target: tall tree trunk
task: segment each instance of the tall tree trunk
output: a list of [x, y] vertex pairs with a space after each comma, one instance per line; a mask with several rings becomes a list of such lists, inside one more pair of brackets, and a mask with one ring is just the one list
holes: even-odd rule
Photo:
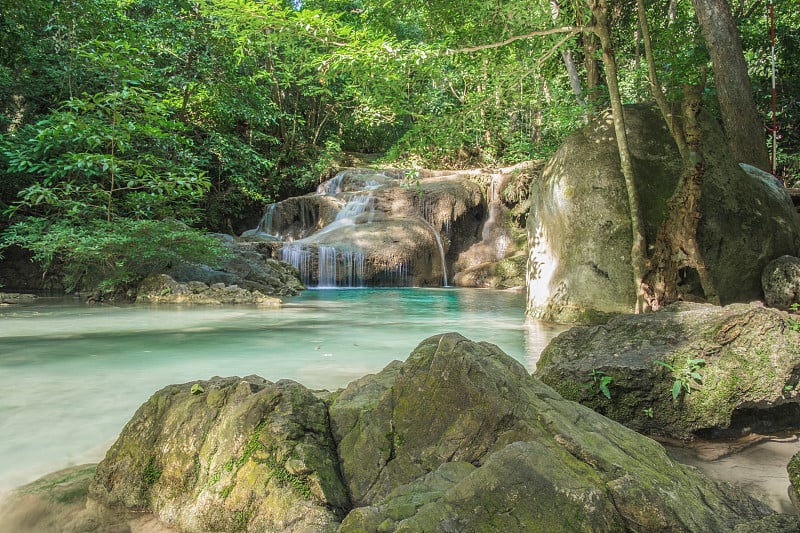
[[597, 37], [594, 33], [586, 33], [582, 35], [582, 41], [584, 61], [584, 65], [586, 72], [586, 91], [589, 101], [595, 101], [597, 97], [597, 90], [600, 83], [600, 73], [597, 60], [595, 54], [598, 48]]
[[712, 62], [715, 83], [726, 137], [730, 148], [735, 158], [739, 161], [769, 171], [770, 165], [766, 147], [764, 127], [756, 109], [749, 77], [740, 38], [732, 15], [730, 6], [726, 0], [692, 0], [695, 10]]
[[637, 0], [637, 8], [644, 46], [651, 91], [679, 149], [683, 164], [683, 171], [675, 190], [668, 202], [669, 211], [657, 234], [650, 263], [650, 269], [645, 276], [644, 284], [649, 305], [654, 309], [688, 296], [680, 293], [681, 274], [691, 269], [697, 273], [705, 299], [714, 303], [719, 303], [715, 286], [706, 265], [697, 240], [697, 230], [701, 216], [699, 211], [705, 167], [701, 132], [697, 120], [702, 104], [702, 85], [685, 87], [680, 120], [676, 118], [664, 94], [658, 78], [645, 10], [644, 0]]
[[617, 69], [614, 50], [611, 35], [611, 29], [607, 14], [608, 10], [606, 0], [589, 0], [589, 5], [596, 20], [594, 27], [602, 48], [603, 61], [610, 98], [615, 132], [617, 141], [621, 167], [626, 187], [630, 213], [632, 241], [631, 254], [631, 264], [633, 272], [633, 280], [636, 296], [636, 312], [640, 313], [645, 311], [645, 302], [643, 290], [643, 277], [646, 265], [646, 246], [637, 193], [635, 187], [633, 166], [627, 139], [623, 108], [617, 80]]
[[[562, 52], [561, 56], [567, 71], [571, 88], [578, 104], [582, 107], [585, 105], [580, 77], [570, 50], [565, 48]], [[551, 9], [552, 17], [555, 25], [560, 15], [560, 7], [557, 0], [550, 0]]]

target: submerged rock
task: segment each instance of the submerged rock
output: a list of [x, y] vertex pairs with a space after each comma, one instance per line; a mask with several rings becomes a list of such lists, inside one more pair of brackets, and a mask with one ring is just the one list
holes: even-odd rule
[[601, 326], [575, 327], [555, 338], [542, 353], [535, 374], [567, 398], [578, 401], [615, 420], [642, 433], [684, 439], [695, 435], [711, 437], [786, 430], [800, 428], [800, 394], [797, 389], [800, 378], [800, 333], [786, 326], [787, 313], [755, 305], [733, 304], [722, 308], [703, 304], [676, 303], [656, 313], [640, 315], [621, 315]]
[[396, 360], [379, 373], [356, 380], [343, 390], [319, 396], [292, 381], [269, 382], [257, 377], [225, 378], [165, 387], [139, 409], [98, 467], [89, 488], [90, 504], [121, 513], [152, 512], [165, 524], [180, 531], [314, 532], [523, 531], [731, 531], [740, 524], [759, 520], [774, 514], [767, 506], [730, 485], [710, 481], [695, 470], [672, 461], [660, 444], [561, 396], [527, 372], [522, 365], [492, 344], [473, 342], [457, 334], [443, 334], [424, 340], [403, 363]]
[[32, 294], [22, 293], [12, 293], [0, 292], [0, 305], [9, 305], [26, 304], [36, 302], [37, 296]]

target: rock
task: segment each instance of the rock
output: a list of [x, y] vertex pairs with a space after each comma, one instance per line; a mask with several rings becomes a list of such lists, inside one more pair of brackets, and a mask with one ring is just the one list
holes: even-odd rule
[[346, 490], [339, 476], [335, 444], [330, 434], [326, 404], [301, 385], [290, 381], [271, 382], [253, 376], [244, 378], [216, 378], [200, 383], [205, 393], [191, 394], [193, 383], [168, 386], [157, 393], [140, 408], [100, 464], [89, 488], [90, 497], [101, 504], [113, 508], [151, 511], [164, 522], [182, 531], [332, 531], [344, 515], [349, 503]]
[[183, 264], [175, 266], [165, 273], [179, 282], [200, 282], [210, 285], [221, 283], [228, 285], [236, 285], [246, 290], [273, 297], [290, 296], [296, 295], [305, 288], [299, 277], [299, 272], [289, 264], [274, 258], [274, 247], [268, 243], [235, 240], [231, 235], [219, 234], [217, 236], [231, 253], [231, 257], [225, 260], [219, 269], [213, 269], [205, 265]]
[[37, 296], [32, 294], [20, 293], [10, 293], [0, 292], [0, 305], [10, 305], [27, 304], [35, 302], [37, 300]]
[[800, 305], [800, 258], [784, 255], [770, 262], [765, 268], [762, 275], [762, 284], [766, 305], [787, 310], [794, 304]]
[[[528, 313], [535, 317], [558, 322], [589, 323], [607, 320], [610, 315], [634, 311], [635, 298], [630, 258], [631, 234], [627, 195], [621, 172], [613, 126], [607, 113], [567, 139], [548, 162], [540, 179], [533, 183], [527, 233], [531, 242], [528, 266]], [[697, 238], [722, 304], [761, 299], [761, 274], [767, 262], [786, 254], [797, 255], [800, 248], [800, 219], [787, 193], [771, 176], [755, 169], [740, 167], [730, 155], [714, 118], [704, 115], [700, 118], [704, 136], [706, 161]], [[627, 129], [646, 241], [652, 244], [667, 212], [666, 202], [672, 194], [681, 172], [680, 156], [658, 111], [647, 105], [626, 106]], [[685, 300], [704, 300], [696, 272], [685, 269], [682, 291]]]
[[341, 470], [356, 508], [343, 521], [339, 531], [627, 531], [725, 531], [742, 522], [772, 514], [765, 506], [728, 485], [713, 483], [692, 469], [670, 461], [661, 445], [558, 395], [538, 380], [527, 375], [524, 367], [491, 344], [472, 342], [456, 334], [445, 334], [422, 341], [404, 364], [391, 364], [384, 372], [355, 381], [334, 400], [330, 408], [332, 428], [339, 443]]
[[146, 521], [150, 522], [149, 533], [177, 533], [173, 530], [160, 524], [150, 515], [119, 513], [93, 502], [87, 502], [88, 487], [96, 469], [96, 465], [81, 465], [53, 473], [15, 490], [0, 508], [0, 533], [129, 533], [143, 530], [135, 528]]
[[[752, 304], [733, 304], [722, 308], [704, 304], [676, 303], [656, 313], [637, 315], [621, 315], [601, 326], [575, 327], [555, 338], [543, 351], [534, 374], [567, 398], [578, 401], [639, 432], [658, 436], [677, 438], [736, 436], [754, 432], [769, 432], [800, 428], [800, 395], [797, 390], [800, 377], [800, 333], [786, 326], [787, 314]], [[607, 387], [610, 398], [606, 398], [600, 386], [603, 378], [610, 379]], [[701, 384], [691, 376], [692, 370], [702, 377]], [[676, 369], [671, 370], [656, 361], [661, 361]], [[673, 399], [673, 389], [677, 385], [677, 398]], [[690, 392], [680, 386], [682, 382], [689, 386]]]
[[202, 282], [196, 281], [185, 283], [178, 282], [168, 275], [164, 274], [154, 274], [145, 279], [139, 286], [136, 301], [140, 303], [177, 304], [210, 305], [237, 304], [248, 304], [266, 307], [275, 307], [281, 305], [281, 300], [266, 295], [256, 290], [250, 290], [234, 285], [227, 285], [223, 283], [215, 283], [209, 286]]
[[759, 519], [752, 520], [738, 524], [732, 531], [734, 533], [755, 533], [778, 532], [800, 532], [800, 516], [785, 514], [775, 514]]
[[800, 512], [800, 451], [794, 455], [787, 466], [787, 469], [791, 485], [789, 488], [789, 494], [795, 508]]
[[508, 210], [499, 199], [499, 190], [511, 175], [501, 172], [495, 176], [478, 172], [422, 171], [412, 174], [402, 170], [349, 169], [321, 185], [317, 193], [288, 199], [268, 206], [259, 227], [242, 235], [242, 240], [262, 239], [274, 247], [281, 258], [295, 265], [301, 272], [303, 281], [310, 286], [438, 286], [463, 280], [466, 286], [480, 286], [487, 277], [478, 275], [458, 277], [459, 272], [494, 264], [519, 252], [521, 239], [514, 239], [506, 215]]

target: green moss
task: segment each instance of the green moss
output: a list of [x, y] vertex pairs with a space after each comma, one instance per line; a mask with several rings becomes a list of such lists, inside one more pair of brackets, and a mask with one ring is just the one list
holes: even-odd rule
[[158, 482], [162, 474], [163, 470], [157, 466], [155, 458], [151, 457], [142, 472], [142, 475], [144, 482], [147, 486], [151, 486]]
[[553, 385], [553, 388], [563, 397], [568, 400], [579, 402], [584, 399], [585, 385], [574, 380], [569, 379], [565, 379]]
[[270, 455], [265, 463], [271, 468], [270, 479], [275, 479], [283, 485], [292, 487], [294, 489], [307, 500], [312, 499], [312, 493], [310, 485], [306, 476], [302, 476], [290, 473], [285, 466], [287, 460], [279, 461], [274, 455]]

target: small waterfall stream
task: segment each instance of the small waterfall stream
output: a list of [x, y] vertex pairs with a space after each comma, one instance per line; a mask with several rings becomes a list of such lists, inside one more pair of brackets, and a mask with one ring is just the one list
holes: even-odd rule
[[[334, 221], [307, 238], [285, 243], [281, 250], [282, 260], [295, 266], [300, 272], [302, 281], [308, 286], [314, 286], [318, 288], [331, 288], [342, 287], [351, 288], [364, 287], [365, 254], [355, 246], [350, 249], [313, 243], [313, 241], [324, 235], [342, 227], [355, 225], [358, 218], [366, 213], [366, 223], [370, 222], [375, 209], [375, 198], [370, 194], [355, 194], [350, 196], [341, 210], [337, 213]], [[341, 190], [341, 180], [334, 179], [320, 186], [321, 194]]]

